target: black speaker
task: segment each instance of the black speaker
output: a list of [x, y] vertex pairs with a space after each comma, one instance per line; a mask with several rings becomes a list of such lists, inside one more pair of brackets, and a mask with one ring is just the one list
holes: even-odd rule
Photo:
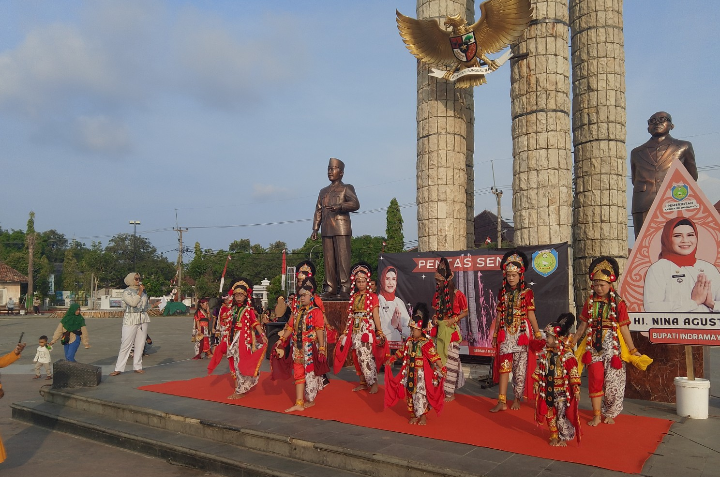
[[52, 389], [84, 387], [94, 387], [100, 385], [102, 374], [102, 368], [97, 366], [64, 360], [58, 360], [53, 365], [53, 380]]

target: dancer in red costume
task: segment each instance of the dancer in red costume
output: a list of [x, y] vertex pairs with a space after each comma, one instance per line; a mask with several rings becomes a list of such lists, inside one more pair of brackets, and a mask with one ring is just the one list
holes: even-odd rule
[[296, 389], [296, 400], [293, 406], [285, 410], [285, 412], [304, 411], [304, 409], [315, 405], [315, 399], [318, 393], [324, 386], [322, 375], [315, 375], [316, 366], [322, 365], [327, 367], [325, 332], [323, 313], [314, 301], [316, 286], [314, 277], [307, 277], [298, 291], [299, 307], [297, 313], [293, 314], [280, 335], [273, 354], [282, 360], [285, 352], [284, 348], [289, 341], [293, 355], [293, 373]]
[[[231, 336], [230, 332], [232, 325], [232, 309], [233, 295], [229, 293], [223, 299], [223, 303], [220, 308], [216, 324], [215, 333], [218, 343], [213, 352], [212, 359], [208, 366], [208, 374], [211, 374], [226, 354], [230, 344]], [[235, 376], [236, 370], [233, 363], [229, 361], [231, 374]]]
[[459, 321], [468, 315], [468, 308], [467, 299], [463, 293], [455, 288], [454, 275], [446, 258], [442, 257], [439, 261], [435, 272], [436, 290], [432, 303], [432, 307], [435, 311], [432, 321], [434, 328], [432, 332], [436, 337], [436, 345], [438, 353], [442, 359], [442, 363], [447, 369], [444, 385], [445, 391], [445, 401], [449, 402], [455, 399], [455, 391], [463, 386], [465, 381], [459, 354], [461, 337]]
[[568, 335], [570, 328], [575, 324], [575, 316], [571, 313], [564, 313], [554, 322], [545, 327], [546, 342], [544, 348], [537, 356], [535, 373], [531, 376], [534, 382], [535, 398], [535, 419], [539, 425], [546, 421], [550, 430], [550, 446], [566, 447], [566, 442], [576, 437], [579, 444], [581, 436], [580, 421], [578, 411], [581, 383], [577, 361], [569, 344]]
[[[575, 356], [581, 361], [580, 373], [583, 365], [588, 365], [588, 386], [593, 409], [593, 419], [588, 422], [588, 426], [597, 426], [601, 422], [614, 425], [614, 418], [618, 416], [622, 410], [626, 378], [626, 369], [624, 361], [630, 362], [643, 371], [653, 360], [639, 353], [635, 347], [628, 327], [630, 322], [625, 301], [617, 294], [612, 284], [619, 278], [619, 265], [613, 257], [601, 256], [592, 261], [589, 268], [589, 277], [592, 282], [592, 293], [584, 305], [579, 319], [580, 324], [571, 342], [580, 343]], [[586, 340], [581, 340], [586, 331], [588, 331]]]
[[195, 355], [192, 359], [202, 359], [204, 356], [211, 357], [210, 335], [210, 312], [207, 298], [203, 298], [198, 301], [198, 307], [195, 313], [193, 326], [192, 339], [195, 345]]
[[259, 370], [267, 344], [267, 339], [252, 305], [252, 283], [243, 277], [231, 282], [230, 290], [233, 295], [233, 306], [231, 310], [231, 320], [229, 329], [227, 353], [231, 369], [235, 368], [235, 391], [227, 399], [241, 399], [259, 380]]
[[528, 350], [531, 328], [535, 338], [542, 338], [535, 315], [535, 305], [533, 291], [525, 285], [524, 274], [528, 266], [528, 257], [517, 249], [504, 254], [501, 264], [503, 275], [503, 283], [498, 298], [496, 318], [492, 345], [495, 349], [494, 370], [494, 380], [499, 383], [498, 403], [489, 412], [503, 411], [507, 409], [506, 400], [510, 372], [513, 372], [513, 381], [514, 401], [510, 409], [515, 410], [520, 409], [520, 403], [525, 392], [525, 385], [528, 372], [533, 373], [534, 361], [528, 363]]
[[[411, 330], [411, 336], [405, 341], [404, 346], [386, 361], [385, 375], [386, 379], [385, 394], [385, 407], [390, 407], [396, 404], [398, 400], [405, 398], [407, 408], [410, 415], [409, 424], [427, 425], [426, 415], [431, 407], [438, 413], [442, 410], [444, 403], [444, 391], [443, 378], [446, 372], [446, 368], [442, 366], [441, 360], [431, 340], [423, 333], [429, 322], [429, 312], [426, 303], [417, 303], [414, 309], [413, 315], [409, 323]], [[402, 359], [402, 367], [397, 376], [393, 377], [390, 365], [397, 359]]]
[[369, 389], [370, 395], [378, 392], [377, 372], [389, 353], [386, 340], [380, 324], [378, 309], [378, 298], [376, 294], [369, 291], [368, 286], [371, 275], [371, 266], [363, 261], [352, 266], [350, 280], [351, 284], [348, 317], [344, 333], [339, 338], [339, 344], [336, 348], [334, 363], [334, 373], [338, 373], [344, 364], [348, 353], [351, 349], [357, 375], [360, 376], [360, 383], [353, 391]]

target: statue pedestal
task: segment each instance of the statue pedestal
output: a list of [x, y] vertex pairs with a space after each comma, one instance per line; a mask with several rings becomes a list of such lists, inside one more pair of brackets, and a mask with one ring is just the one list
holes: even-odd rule
[[[347, 321], [349, 304], [349, 301], [324, 301], [325, 315], [328, 325], [337, 330], [337, 338], [344, 332]], [[334, 356], [335, 343], [328, 343], [328, 356], [330, 357]], [[352, 364], [352, 359], [350, 353], [348, 357], [350, 364]], [[345, 366], [349, 365], [346, 361]]]
[[[674, 382], [675, 377], [687, 376], [687, 371], [685, 359], [685, 346], [679, 345], [651, 344], [649, 339], [637, 332], [632, 332], [632, 337], [635, 345], [640, 353], [647, 355], [655, 361], [644, 371], [640, 371], [631, 365], [627, 364], [627, 381], [625, 393], [625, 397], [659, 402], [676, 403], [676, 396]], [[693, 351], [694, 372], [696, 377], [704, 377], [703, 346], [694, 346]]]

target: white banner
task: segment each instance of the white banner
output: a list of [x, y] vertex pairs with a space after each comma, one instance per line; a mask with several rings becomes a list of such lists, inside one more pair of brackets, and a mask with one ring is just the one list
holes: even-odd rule
[[[483, 75], [491, 73], [494, 71], [489, 68], [486, 64], [486, 66], [466, 68], [451, 75], [449, 81], [455, 81], [463, 76], [472, 75]], [[512, 53], [509, 49], [495, 61], [498, 67], [502, 66], [506, 62], [512, 57]], [[447, 71], [433, 68], [429, 75], [438, 78], [443, 78]]]
[[720, 330], [720, 314], [699, 313], [663, 312], [630, 312], [629, 315], [631, 321], [630, 328], [631, 331], [647, 332], [652, 328], [673, 329], [713, 330], [717, 329]]

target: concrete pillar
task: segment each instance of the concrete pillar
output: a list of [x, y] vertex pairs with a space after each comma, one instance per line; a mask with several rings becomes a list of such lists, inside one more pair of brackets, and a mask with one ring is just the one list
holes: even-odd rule
[[[454, 83], [428, 76], [429, 68], [418, 60], [417, 75], [417, 188], [418, 251], [461, 250], [471, 247], [474, 242], [474, 193], [473, 154], [474, 102], [472, 89], [456, 89]], [[447, 15], [462, 14], [470, 24], [474, 22], [474, 0], [417, 0], [417, 19], [438, 19], [442, 23]]]
[[626, 200], [627, 175], [625, 74], [624, 63], [623, 0], [570, 0], [571, 45], [573, 74], [573, 104], [572, 123], [575, 169], [574, 240], [574, 265], [576, 280], [576, 303], [583, 303], [589, 291], [587, 268], [594, 257], [605, 255], [616, 257], [623, 271], [628, 251], [628, 212]]
[[531, 24], [512, 47], [513, 54], [529, 53], [527, 58], [511, 62], [511, 80], [513, 159], [513, 212], [515, 232], [515, 242], [519, 245], [529, 245], [568, 242], [572, 241], [572, 164], [570, 144], [570, 71], [568, 45], [569, 28], [567, 0], [531, 0], [534, 11]]

